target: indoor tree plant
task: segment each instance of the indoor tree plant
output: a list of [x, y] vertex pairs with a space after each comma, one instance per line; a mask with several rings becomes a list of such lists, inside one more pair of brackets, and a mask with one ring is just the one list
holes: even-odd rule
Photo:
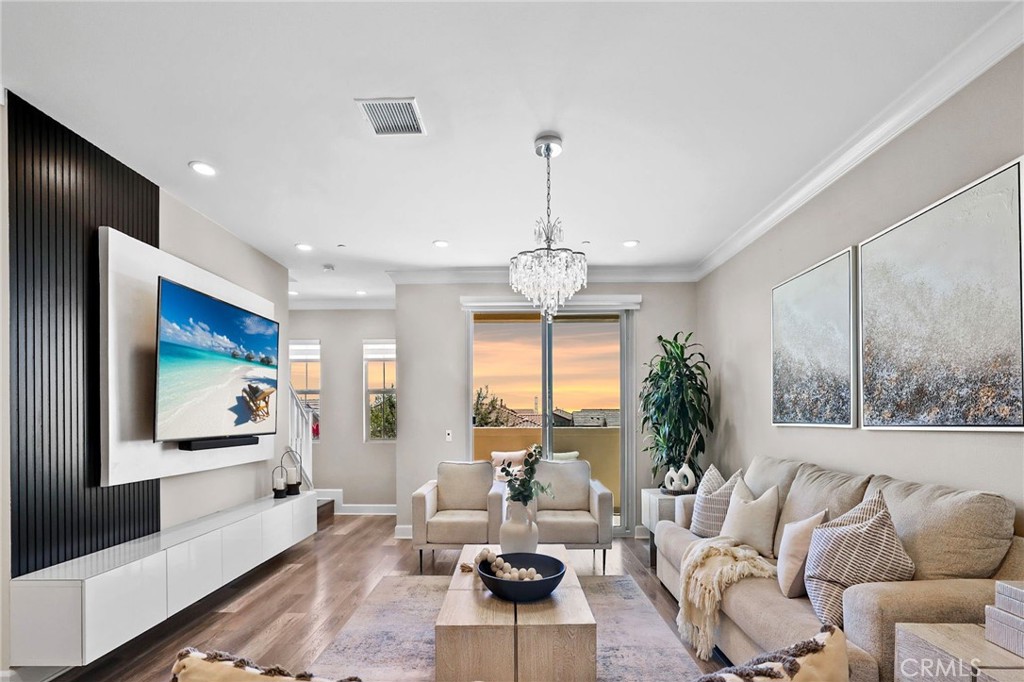
[[512, 467], [511, 461], [504, 462], [500, 472], [508, 479], [506, 485], [506, 498], [509, 505], [509, 517], [499, 529], [499, 541], [503, 553], [535, 553], [538, 542], [538, 530], [529, 506], [532, 500], [539, 494], [551, 495], [551, 483], [543, 484], [536, 480], [537, 463], [542, 459], [543, 451], [541, 446], [535, 444], [525, 456], [522, 467]]
[[652, 478], [656, 478], [662, 469], [680, 470], [687, 466], [694, 473], [694, 479], [687, 488], [693, 488], [699, 481], [703, 473], [697, 458], [705, 449], [705, 435], [714, 429], [708, 383], [709, 366], [699, 344], [689, 342], [694, 333], [689, 333], [680, 341], [681, 332], [677, 332], [671, 339], [658, 335], [658, 341], [663, 351], [645, 364], [649, 372], [642, 382], [639, 400], [642, 430], [649, 430], [645, 451], [650, 453], [652, 464]]

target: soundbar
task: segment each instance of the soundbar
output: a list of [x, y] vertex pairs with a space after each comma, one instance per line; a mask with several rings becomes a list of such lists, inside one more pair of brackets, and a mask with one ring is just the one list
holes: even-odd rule
[[254, 445], [258, 444], [259, 440], [258, 436], [230, 436], [217, 438], [183, 441], [178, 441], [178, 450], [195, 451], [242, 446]]

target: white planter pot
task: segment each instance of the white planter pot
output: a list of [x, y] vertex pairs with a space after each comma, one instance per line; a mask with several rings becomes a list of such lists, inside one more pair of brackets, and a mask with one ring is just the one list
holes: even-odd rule
[[528, 507], [519, 502], [509, 502], [509, 518], [500, 526], [499, 537], [502, 553], [536, 553], [539, 535], [537, 526], [532, 517], [532, 513]]

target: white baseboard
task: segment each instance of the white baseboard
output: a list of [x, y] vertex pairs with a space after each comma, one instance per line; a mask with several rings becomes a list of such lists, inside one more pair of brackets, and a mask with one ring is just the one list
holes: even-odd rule
[[395, 539], [412, 539], [412, 525], [396, 525], [394, 535]]
[[650, 538], [650, 532], [645, 526], [639, 525], [634, 528], [634, 539], [642, 540]]
[[335, 506], [335, 515], [397, 515], [397, 504], [343, 504], [339, 506]]
[[71, 670], [71, 668], [63, 667], [18, 667], [20, 668], [0, 671], [0, 681], [9, 682], [48, 682], [56, 679], [63, 674]]
[[343, 505], [343, 489], [330, 489], [316, 488], [317, 499], [331, 499], [334, 501], [335, 509], [335, 514]]

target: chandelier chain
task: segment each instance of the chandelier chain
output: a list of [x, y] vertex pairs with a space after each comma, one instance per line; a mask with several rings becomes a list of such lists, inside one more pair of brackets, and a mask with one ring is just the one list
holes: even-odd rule
[[[546, 212], [547, 224], [549, 227], [551, 224], [551, 155], [549, 151], [545, 155], [546, 160], [547, 176]], [[546, 237], [546, 245], [550, 249], [552, 242], [550, 231]]]

